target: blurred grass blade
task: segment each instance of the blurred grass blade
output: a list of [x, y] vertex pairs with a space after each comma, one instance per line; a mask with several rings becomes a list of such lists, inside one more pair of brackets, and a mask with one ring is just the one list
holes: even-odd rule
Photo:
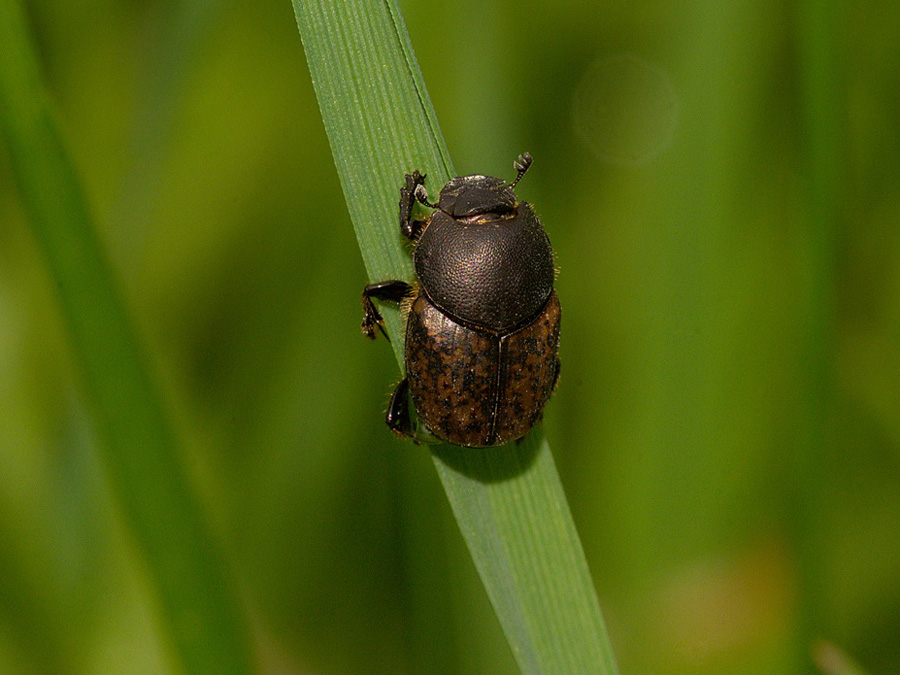
[[796, 441], [786, 458], [792, 491], [789, 496], [789, 523], [801, 575], [796, 634], [796, 652], [798, 660], [805, 659], [814, 640], [820, 637], [830, 601], [825, 558], [828, 543], [821, 506], [829, 501], [824, 495], [826, 468], [825, 459], [834, 453], [833, 428], [836, 357], [834, 339], [835, 332], [836, 246], [845, 179], [842, 173], [846, 121], [843, 106], [844, 60], [841, 55], [843, 16], [839, 5], [827, 0], [805, 0], [798, 5], [801, 20], [797, 23], [798, 63], [803, 128], [802, 139], [805, 197], [797, 321], [802, 335], [800, 358], [804, 365], [802, 395], [798, 402], [798, 424]]
[[[546, 440], [538, 429], [522, 444], [486, 450], [470, 450], [444, 445], [434, 451], [435, 463], [458, 522], [521, 669], [525, 673], [616, 673], [615, 666], [592, 582]], [[411, 260], [396, 223], [398, 192], [403, 174], [416, 167], [428, 174], [431, 193], [454, 174], [396, 2], [295, 0], [293, 4], [321, 111], [370, 281], [412, 277]], [[385, 314], [397, 359], [402, 363], [403, 334], [398, 312], [387, 310]]]
[[187, 673], [246, 673], [251, 671], [248, 641], [228, 573], [178, 460], [175, 438], [160, 405], [133, 328], [90, 219], [84, 197], [53, 120], [19, 2], [0, 0], [0, 117], [16, 176], [32, 227], [55, 284], [76, 359], [84, 378], [88, 401], [109, 478], [141, 548], [155, 584], [168, 634]]

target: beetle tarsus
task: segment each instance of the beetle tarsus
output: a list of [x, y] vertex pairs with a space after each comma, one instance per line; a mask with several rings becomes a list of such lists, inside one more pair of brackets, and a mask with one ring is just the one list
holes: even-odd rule
[[368, 285], [362, 291], [364, 315], [361, 326], [363, 334], [370, 339], [375, 339], [377, 335], [375, 331], [377, 328], [385, 338], [390, 340], [383, 326], [383, 317], [373, 303], [372, 298], [399, 303], [407, 295], [411, 292], [411, 287], [408, 283], [398, 280], [392, 280]]
[[373, 340], [377, 337], [375, 332], [376, 328], [389, 340], [383, 325], [383, 318], [370, 298], [363, 295], [364, 315], [361, 326], [363, 334], [368, 338]]

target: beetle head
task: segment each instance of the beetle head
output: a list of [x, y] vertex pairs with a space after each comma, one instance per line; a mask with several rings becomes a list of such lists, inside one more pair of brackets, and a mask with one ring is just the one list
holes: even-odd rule
[[500, 216], [515, 213], [517, 201], [514, 189], [532, 164], [532, 156], [526, 151], [513, 163], [518, 175], [512, 183], [508, 184], [498, 178], [480, 175], [471, 175], [452, 179], [441, 190], [438, 206], [443, 212], [455, 218], [473, 218], [477, 216], [490, 214]]
[[505, 215], [514, 211], [517, 201], [513, 189], [499, 178], [480, 175], [471, 175], [452, 179], [441, 190], [438, 206], [442, 211], [455, 218], [465, 218], [485, 214]]

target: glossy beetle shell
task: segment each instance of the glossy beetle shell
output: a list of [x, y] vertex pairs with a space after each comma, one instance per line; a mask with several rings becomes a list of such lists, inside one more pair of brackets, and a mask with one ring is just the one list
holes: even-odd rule
[[499, 332], [507, 332], [536, 316], [546, 303], [552, 291], [555, 273], [552, 248], [540, 222], [529, 204], [521, 202], [512, 217], [487, 219], [483, 222], [471, 223], [454, 218], [442, 211], [435, 212], [416, 243], [414, 258], [416, 273], [423, 291], [439, 309], [466, 324]]

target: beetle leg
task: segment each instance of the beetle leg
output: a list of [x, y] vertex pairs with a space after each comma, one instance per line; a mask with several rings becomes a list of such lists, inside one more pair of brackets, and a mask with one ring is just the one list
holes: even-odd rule
[[[426, 205], [431, 206], [427, 201], [427, 192], [424, 187], [425, 175], [421, 174], [418, 170], [414, 170], [412, 174], [405, 174], [405, 184], [400, 190], [399, 213], [400, 228], [403, 235], [411, 240], [415, 240], [426, 225], [426, 221], [414, 219], [412, 215], [414, 205], [417, 201]], [[426, 199], [422, 200], [423, 192]]]
[[385, 418], [386, 423], [392, 431], [400, 435], [414, 438], [413, 427], [409, 412], [409, 392], [408, 379], [404, 378], [397, 386], [392, 394]]
[[427, 220], [420, 220], [415, 219], [404, 222], [401, 226], [401, 231], [403, 235], [411, 241], [415, 241], [424, 229], [427, 223]]
[[412, 291], [411, 287], [407, 282], [396, 280], [381, 282], [367, 285], [362, 292], [362, 298], [364, 310], [364, 317], [362, 323], [362, 332], [369, 338], [373, 340], [376, 336], [375, 329], [379, 329], [384, 337], [389, 339], [383, 327], [383, 318], [373, 303], [372, 298], [396, 302], [398, 303]]
[[561, 366], [561, 361], [557, 358], [555, 368], [555, 373], [553, 379], [553, 383], [550, 389], [551, 392], [554, 392], [558, 384]]

